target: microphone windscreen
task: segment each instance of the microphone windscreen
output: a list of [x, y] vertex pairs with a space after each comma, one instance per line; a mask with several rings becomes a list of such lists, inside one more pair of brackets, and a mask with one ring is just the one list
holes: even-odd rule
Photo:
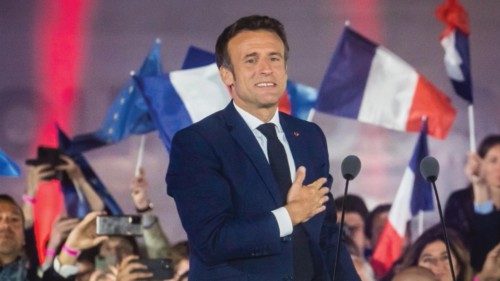
[[426, 180], [430, 182], [434, 182], [437, 180], [439, 173], [439, 165], [438, 161], [433, 157], [431, 156], [427, 156], [421, 161], [420, 166], [420, 171], [422, 175]]
[[350, 155], [345, 158], [344, 159], [341, 164], [341, 170], [343, 177], [347, 180], [351, 180], [355, 178], [358, 174], [360, 170], [361, 166], [361, 164], [360, 160], [357, 156], [353, 155]]

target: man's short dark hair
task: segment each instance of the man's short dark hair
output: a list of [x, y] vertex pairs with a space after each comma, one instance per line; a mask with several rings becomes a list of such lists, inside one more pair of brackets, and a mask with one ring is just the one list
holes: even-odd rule
[[482, 158], [484, 158], [489, 151], [490, 149], [499, 144], [500, 144], [500, 135], [496, 134], [492, 135], [490, 135], [483, 139], [479, 146], [478, 151], [478, 155]]
[[358, 213], [366, 224], [366, 222], [368, 215], [368, 210], [365, 203], [362, 198], [356, 195], [350, 194], [349, 194], [345, 197], [345, 201], [343, 197], [339, 197], [335, 199], [335, 203], [336, 207], [339, 212], [342, 210], [342, 204], [345, 203], [345, 212], [348, 213], [352, 212], [353, 213]]
[[288, 58], [289, 47], [284, 29], [284, 26], [277, 20], [267, 16], [253, 15], [238, 19], [236, 22], [225, 28], [223, 32], [218, 37], [215, 48], [216, 54], [216, 62], [218, 67], [224, 66], [230, 68], [231, 68], [231, 63], [228, 52], [228, 42], [239, 33], [243, 31], [247, 31], [266, 30], [274, 33], [278, 35], [282, 41], [285, 47], [285, 62]]

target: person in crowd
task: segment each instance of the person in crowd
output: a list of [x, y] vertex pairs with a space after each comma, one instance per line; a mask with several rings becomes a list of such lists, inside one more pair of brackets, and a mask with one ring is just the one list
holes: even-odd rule
[[241, 18], [226, 28], [219, 36], [216, 45], [216, 59], [222, 81], [228, 88], [233, 99], [226, 108], [176, 133], [173, 139], [168, 170], [166, 178], [168, 194], [175, 200], [191, 248], [189, 278], [195, 280], [326, 280], [332, 279], [336, 247], [342, 247], [336, 274], [338, 280], [359, 280], [344, 245], [335, 245], [339, 234], [336, 223], [335, 208], [329, 188], [333, 180], [329, 174], [329, 158], [324, 134], [317, 125], [278, 112], [278, 103], [286, 89], [288, 46], [283, 26], [278, 20], [265, 16], [251, 16]]
[[50, 267], [41, 278], [37, 274], [38, 262], [36, 254], [34, 251], [35, 245], [32, 227], [25, 228], [26, 223], [24, 217], [22, 209], [14, 199], [8, 195], [4, 194], [0, 194], [0, 280], [23, 280], [34, 281], [41, 280], [45, 281], [52, 280], [50, 281], [64, 280], [63, 276], [60, 275]]
[[477, 153], [472, 152], [468, 154], [468, 159], [465, 169], [465, 173], [470, 182], [467, 188], [454, 192], [449, 198], [446, 205], [444, 215], [447, 226], [453, 228], [462, 235], [465, 243], [471, 254], [471, 261], [473, 268], [479, 272], [487, 254], [494, 246], [500, 242], [500, 134], [487, 136], [479, 146]]
[[145, 177], [145, 172], [143, 168], [140, 168], [138, 176], [134, 177], [131, 184], [131, 197], [137, 212], [142, 215], [141, 223], [142, 223], [144, 243], [149, 258], [165, 258], [169, 256], [171, 246], [167, 236], [163, 230], [157, 217], [153, 212], [153, 205], [149, 197], [148, 192], [149, 185]]
[[413, 266], [406, 268], [397, 273], [392, 280], [393, 281], [439, 281], [439, 279], [428, 269], [423, 267], [417, 266]]
[[[54, 167], [46, 163], [38, 163], [27, 165], [27, 186], [25, 194], [23, 196], [23, 212], [25, 219], [25, 229], [27, 229], [29, 235], [26, 237], [31, 237], [33, 222], [33, 208], [36, 203], [35, 196], [39, 185], [47, 179], [53, 177], [58, 171], [64, 173], [72, 181], [74, 185], [85, 198], [89, 205], [91, 211], [102, 211], [104, 208], [104, 203], [86, 179], [80, 168], [73, 159], [65, 155], [60, 155], [60, 161], [63, 163]], [[46, 246], [45, 257], [44, 263], [40, 266], [41, 272], [45, 271], [51, 267], [55, 254], [59, 252], [63, 242], [66, 238], [71, 230], [77, 225], [80, 219], [67, 217], [66, 213], [64, 210], [54, 222], [52, 228], [49, 240]], [[34, 246], [32, 256], [36, 259], [37, 255], [36, 250]], [[82, 272], [84, 269], [82, 262]], [[39, 273], [41, 276], [43, 273]]]
[[[408, 249], [403, 256], [403, 260], [397, 271], [400, 271], [413, 266], [420, 266], [428, 269], [432, 271], [439, 281], [452, 281], [453, 279], [451, 274], [442, 226], [438, 224], [426, 230]], [[450, 243], [451, 257], [457, 281], [468, 281], [472, 280], [473, 274], [470, 264], [470, 257], [468, 252], [457, 233], [451, 229], [447, 229], [447, 233]]]
[[370, 250], [367, 257], [371, 256], [371, 252], [375, 247], [382, 231], [388, 219], [388, 215], [392, 204], [382, 204], [375, 207], [369, 214], [366, 221], [365, 232], [366, 237], [369, 241], [370, 246]]
[[347, 235], [355, 247], [348, 247], [352, 259], [357, 272], [360, 277], [363, 281], [370, 280], [375, 280], [373, 269], [366, 259], [365, 253], [369, 246], [369, 241], [365, 235], [365, 225], [368, 215], [368, 210], [364, 201], [360, 196], [349, 194], [344, 197], [340, 197], [335, 200], [335, 204], [337, 207], [337, 217], [340, 221], [342, 207], [344, 203], [345, 217], [345, 223], [344, 228]]

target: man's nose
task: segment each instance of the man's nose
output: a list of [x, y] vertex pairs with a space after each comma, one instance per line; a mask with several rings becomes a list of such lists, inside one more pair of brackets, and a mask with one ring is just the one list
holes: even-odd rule
[[265, 74], [267, 75], [273, 72], [272, 71], [272, 70], [270, 62], [267, 60], [261, 60], [259, 64], [259, 70], [261, 74]]

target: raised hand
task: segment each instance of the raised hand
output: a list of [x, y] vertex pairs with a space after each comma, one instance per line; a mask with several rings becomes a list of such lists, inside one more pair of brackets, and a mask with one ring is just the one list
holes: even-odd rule
[[145, 265], [136, 262], [139, 257], [134, 255], [130, 255], [122, 260], [120, 264], [117, 269], [111, 271], [115, 274], [116, 281], [129, 281], [142, 280], [150, 278], [154, 275], [146, 270], [148, 269]]
[[[107, 236], [96, 236], [95, 225], [96, 217], [100, 215], [104, 215], [105, 213], [101, 211], [93, 211], [95, 212], [88, 213], [83, 220], [78, 223], [70, 233], [65, 243], [65, 246], [75, 251], [79, 251], [87, 249], [96, 246], [108, 238]], [[72, 264], [76, 263], [77, 255], [69, 253], [63, 249], [59, 256], [59, 260], [61, 264]]]
[[287, 195], [287, 203], [285, 207], [289, 214], [293, 225], [305, 222], [327, 208], [323, 205], [330, 199], [327, 195], [329, 193], [329, 189], [323, 186], [326, 182], [326, 178], [320, 178], [306, 186], [302, 185], [306, 175], [306, 168], [301, 166], [297, 169], [295, 182], [294, 180]]
[[474, 201], [477, 203], [481, 203], [486, 201], [490, 199], [490, 194], [486, 180], [486, 179], [481, 170], [481, 165], [483, 160], [474, 152], [469, 152], [467, 162], [464, 170], [465, 174], [469, 180], [472, 184], [474, 195]]
[[77, 180], [84, 179], [84, 176], [79, 166], [69, 157], [61, 154], [60, 158], [64, 163], [65, 164], [57, 165], [55, 169], [59, 171], [63, 171], [67, 173], [67, 174], [73, 181]]
[[140, 168], [138, 176], [134, 178], [131, 184], [131, 195], [134, 205], [138, 210], [142, 210], [148, 208], [150, 201], [147, 191], [149, 185], [145, 178], [145, 173], [143, 168]]

